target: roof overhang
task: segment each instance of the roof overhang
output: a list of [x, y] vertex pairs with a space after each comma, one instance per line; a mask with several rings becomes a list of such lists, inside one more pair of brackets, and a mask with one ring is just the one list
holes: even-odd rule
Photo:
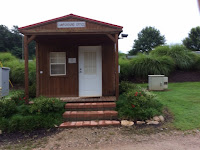
[[[80, 34], [118, 34], [122, 32], [122, 26], [120, 26], [104, 22], [76, 15], [72, 14], [70, 14], [68, 15], [41, 22], [26, 26], [22, 27], [21, 27], [18, 29], [22, 34], [27, 35], [61, 35]], [[85, 22], [85, 27], [74, 27], [76, 28], [69, 27], [63, 28], [59, 28], [57, 24], [62, 21], [63, 22], [78, 22], [80, 21]]]

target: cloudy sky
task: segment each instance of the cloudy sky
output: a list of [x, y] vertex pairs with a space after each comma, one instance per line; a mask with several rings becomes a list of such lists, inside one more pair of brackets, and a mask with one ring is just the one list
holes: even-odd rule
[[200, 25], [200, 14], [197, 5], [197, 0], [97, 0], [36, 0], [32, 1], [24, 0], [1, 0], [0, 15], [0, 24], [5, 25], [10, 28], [14, 25], [18, 25], [20, 27], [39, 22], [70, 14], [71, 13], [81, 16], [90, 18], [114, 24], [118, 25], [123, 26], [123, 33], [129, 34], [128, 38], [124, 39], [120, 39], [119, 44], [119, 50], [126, 53], [132, 48], [134, 39], [137, 39], [137, 35], [144, 27], [148, 26], [152, 26], [160, 30], [161, 34], [165, 36], [168, 44], [180, 43], [186, 37], [187, 37], [190, 30], [192, 28]]

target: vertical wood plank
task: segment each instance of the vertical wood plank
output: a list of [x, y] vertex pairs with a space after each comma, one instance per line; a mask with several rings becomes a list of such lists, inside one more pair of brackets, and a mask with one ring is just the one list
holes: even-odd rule
[[116, 42], [115, 45], [116, 43], [115, 48], [115, 65], [116, 63], [115, 70], [116, 70], [115, 75], [116, 84], [115, 89], [116, 87], [115, 91], [116, 89], [115, 93], [116, 91], [116, 100], [118, 100], [119, 94], [119, 80], [118, 65], [118, 34], [115, 34], [115, 38]]
[[28, 71], [29, 73], [28, 68], [28, 38], [25, 34], [24, 37], [24, 52], [25, 66], [25, 92], [26, 104], [28, 104], [29, 100], [29, 86]]
[[36, 97], [39, 97], [39, 59], [38, 46], [38, 42], [36, 42]]

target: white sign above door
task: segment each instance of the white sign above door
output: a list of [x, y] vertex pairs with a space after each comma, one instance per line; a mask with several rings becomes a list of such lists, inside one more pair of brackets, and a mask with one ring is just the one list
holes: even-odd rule
[[57, 28], [81, 28], [86, 27], [86, 22], [82, 21], [77, 21], [79, 22], [57, 22]]

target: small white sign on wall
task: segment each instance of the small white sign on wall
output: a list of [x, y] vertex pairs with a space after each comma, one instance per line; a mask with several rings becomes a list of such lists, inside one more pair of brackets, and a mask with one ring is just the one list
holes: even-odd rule
[[86, 27], [86, 22], [84, 21], [79, 21], [75, 22], [69, 21], [71, 22], [57, 22], [57, 28], [81, 28]]
[[76, 58], [68, 58], [68, 62], [69, 64], [76, 63]]

